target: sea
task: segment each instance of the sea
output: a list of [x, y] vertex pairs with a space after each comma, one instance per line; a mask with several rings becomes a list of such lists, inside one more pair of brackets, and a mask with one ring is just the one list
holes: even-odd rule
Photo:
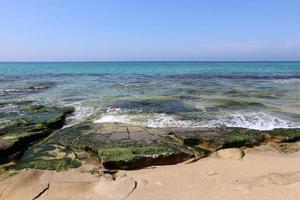
[[[118, 122], [154, 127], [216, 127], [221, 126], [240, 127], [264, 130], [268, 130], [276, 128], [300, 128], [300, 62], [0, 62], [0, 101], [32, 101], [36, 104], [44, 104], [54, 106], [75, 106], [75, 113], [68, 118], [67, 127], [79, 123], [91, 122], [95, 123]], [[13, 104], [3, 104], [6, 106], [0, 106], [0, 112], [8, 112], [14, 109]]]

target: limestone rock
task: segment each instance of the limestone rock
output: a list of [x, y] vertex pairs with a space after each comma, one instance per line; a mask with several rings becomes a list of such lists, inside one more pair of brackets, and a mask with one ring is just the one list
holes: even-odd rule
[[99, 166], [98, 166], [91, 164], [85, 164], [80, 167], [80, 172], [85, 173], [92, 173], [92, 174], [97, 172], [98, 170], [99, 172]]
[[105, 176], [97, 177], [90, 174], [81, 173], [77, 170], [71, 170], [67, 172], [58, 172], [38, 170], [28, 170], [11, 177], [1, 182], [0, 189], [0, 199], [11, 200], [30, 200], [34, 199], [43, 200], [70, 200], [68, 199], [77, 200], [96, 200], [100, 199], [107, 200], [119, 200], [124, 199], [129, 196], [132, 191], [136, 188], [136, 181], [132, 178], [125, 176], [117, 176], [114, 180], [112, 176]]
[[242, 150], [238, 148], [230, 148], [226, 149], [222, 149], [217, 151], [216, 154], [217, 157], [225, 159], [233, 159], [238, 160], [242, 159], [245, 154], [244, 154], [243, 150]]
[[118, 200], [124, 199], [129, 196], [132, 191], [136, 188], [136, 181], [132, 178], [125, 176], [118, 176], [115, 180], [106, 178], [107, 179], [101, 179], [99, 182], [95, 183], [95, 185], [93, 189], [98, 195], [106, 197], [113, 200], [113, 199]]
[[47, 189], [49, 185], [49, 181], [48, 177], [45, 177], [45, 173], [43, 171], [39, 170], [28, 170], [30, 171], [25, 171], [7, 179], [1, 182], [0, 187], [0, 199], [11, 200], [31, 200], [38, 196], [41, 192]]

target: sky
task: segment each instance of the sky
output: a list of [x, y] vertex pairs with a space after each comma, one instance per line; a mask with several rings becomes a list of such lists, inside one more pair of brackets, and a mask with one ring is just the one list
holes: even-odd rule
[[300, 0], [295, 0], [0, 0], [0, 61], [139, 61], [155, 60], [160, 61], [174, 60], [211, 61], [266, 60], [300, 60]]

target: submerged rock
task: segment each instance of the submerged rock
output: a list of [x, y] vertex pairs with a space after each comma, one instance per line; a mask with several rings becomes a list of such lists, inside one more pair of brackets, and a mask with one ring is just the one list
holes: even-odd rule
[[208, 109], [218, 108], [219, 109], [246, 109], [244, 108], [259, 109], [266, 108], [266, 104], [265, 106], [263, 103], [252, 101], [244, 100], [236, 98], [237, 99], [219, 99], [213, 100], [211, 101], [215, 101], [216, 105]]
[[41, 82], [39, 83], [24, 83], [24, 85], [15, 87], [1, 88], [0, 89], [0, 96], [9, 97], [17, 97], [21, 95], [40, 92], [47, 90], [55, 84], [52, 82]]
[[142, 110], [143, 112], [156, 113], [163, 113], [170, 114], [184, 112], [190, 112], [198, 110], [190, 107], [183, 102], [180, 98], [170, 97], [166, 97], [162, 96], [162, 97], [143, 99], [133, 100], [135, 99], [128, 100], [124, 100], [118, 101], [111, 105], [109, 106], [113, 108], [118, 108], [134, 110]]

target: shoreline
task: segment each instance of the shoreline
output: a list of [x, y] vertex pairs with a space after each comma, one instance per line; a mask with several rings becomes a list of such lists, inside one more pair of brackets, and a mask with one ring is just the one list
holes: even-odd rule
[[107, 169], [118, 170], [133, 170], [155, 165], [167, 165], [180, 163], [192, 158], [197, 159], [204, 158], [221, 149], [231, 148], [254, 147], [269, 142], [283, 143], [300, 141], [300, 129], [276, 129], [263, 131], [251, 129], [231, 127], [223, 127], [211, 128], [207, 127], [191, 128], [184, 127], [154, 128], [149, 127], [115, 122], [95, 123], [88, 122], [62, 128], [65, 123], [67, 115], [72, 113], [75, 109], [68, 107], [62, 108], [48, 107], [41, 105], [26, 105], [18, 108], [24, 112], [26, 117], [9, 121], [1, 129], [0, 146], [1, 164], [9, 163], [11, 160], [16, 165], [0, 167], [1, 171], [12, 169], [16, 171], [28, 168], [32, 168], [54, 170], [58, 171], [76, 168], [85, 163], [97, 163], [101, 166]]
[[[84, 200], [163, 199], [222, 199], [228, 200], [237, 197], [241, 199], [252, 199], [262, 197], [266, 199], [285, 199], [286, 195], [281, 196], [277, 193], [272, 191], [288, 192], [288, 198], [299, 194], [289, 187], [300, 188], [300, 129], [277, 129], [260, 131], [252, 129], [231, 127], [218, 127], [214, 128], [202, 127], [195, 128], [189, 127], [179, 127], [157, 128], [121, 123], [99, 123], [85, 122], [62, 128], [65, 124], [67, 116], [75, 112], [73, 107], [52, 107], [24, 102], [17, 102], [17, 110], [24, 114], [5, 122], [1, 127], [0, 146], [0, 154], [3, 161], [13, 161], [0, 167], [0, 199], [16, 200], [21, 199], [53, 200], [72, 199]], [[279, 198], [273, 198], [275, 193]]]
[[300, 163], [300, 142], [285, 143], [284, 146], [274, 143], [269, 143], [252, 148], [247, 148], [242, 150], [245, 154], [240, 154], [239, 149], [235, 148], [221, 149], [211, 156], [196, 161], [190, 160], [175, 165], [153, 166], [137, 170], [102, 171], [100, 174], [98, 171], [91, 175], [90, 170], [95, 170], [92, 165], [84, 165], [78, 168], [60, 172], [33, 169], [27, 170], [3, 180], [0, 189], [0, 197], [8, 200], [13, 199], [15, 200], [20, 199], [25, 200], [30, 197], [37, 199], [51, 200], [60, 199], [88, 200], [99, 199], [112, 200], [127, 199], [131, 200], [140, 199], [214, 199], [218, 200], [241, 199], [272, 199], [276, 200], [297, 199], [300, 193], [300, 171], [299, 167]]

